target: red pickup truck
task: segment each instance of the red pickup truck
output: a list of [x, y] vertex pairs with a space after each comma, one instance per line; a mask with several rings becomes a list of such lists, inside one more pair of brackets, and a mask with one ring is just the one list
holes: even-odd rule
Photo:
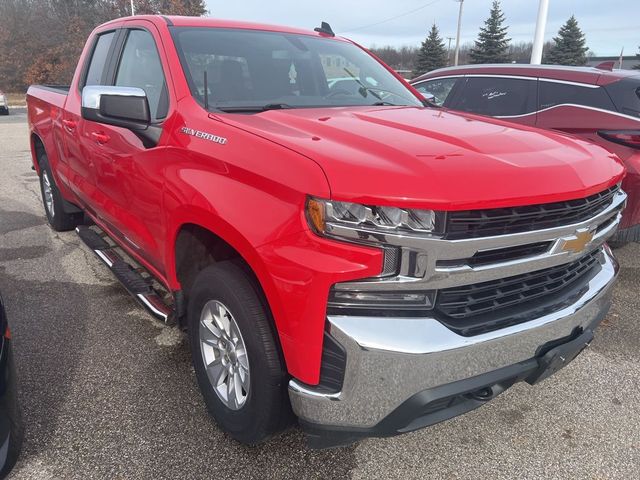
[[54, 230], [75, 229], [142, 305], [163, 321], [176, 322], [187, 330], [197, 379], [207, 406], [219, 425], [242, 443], [255, 444], [288, 426], [296, 416], [315, 447], [345, 444], [366, 436], [387, 436], [415, 430], [479, 407], [518, 381], [539, 382], [572, 360], [589, 342], [608, 309], [618, 266], [605, 242], [617, 229], [627, 197], [620, 187], [625, 169], [617, 158], [600, 147], [561, 135], [426, 105], [420, 94], [369, 52], [347, 39], [336, 37], [327, 23], [312, 31], [209, 19], [144, 16], [116, 20], [99, 27], [90, 36], [70, 87], [31, 86], [27, 98], [34, 168], [39, 172], [46, 215]]

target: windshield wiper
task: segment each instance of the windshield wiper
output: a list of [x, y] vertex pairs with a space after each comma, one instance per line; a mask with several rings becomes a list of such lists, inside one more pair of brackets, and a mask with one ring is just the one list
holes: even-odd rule
[[381, 101], [371, 104], [371, 106], [405, 106], [407, 105], [399, 105], [391, 102], [385, 101]]
[[360, 85], [359, 94], [366, 99], [368, 92], [379, 100], [383, 100], [379, 95], [372, 91], [372, 89], [364, 85], [364, 83], [352, 73], [349, 69], [345, 67], [343, 69], [354, 81]]
[[256, 106], [226, 106], [216, 107], [216, 109], [224, 112], [235, 113], [242, 113], [247, 112], [247, 113], [268, 111], [271, 110], [277, 110], [295, 108], [290, 105], [285, 103], [271, 103], [266, 105]]

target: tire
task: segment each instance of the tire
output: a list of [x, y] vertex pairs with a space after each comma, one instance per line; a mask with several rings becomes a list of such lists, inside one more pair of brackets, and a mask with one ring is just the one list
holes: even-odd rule
[[16, 377], [13, 356], [9, 348], [8, 362], [9, 380], [8, 389], [4, 392], [5, 402], [2, 406], [5, 410], [2, 415], [8, 415], [9, 421], [9, 443], [4, 465], [0, 464], [0, 478], [4, 478], [10, 472], [17, 461], [20, 454], [24, 436], [24, 427], [22, 413], [20, 406], [17, 399], [17, 392]]
[[40, 169], [40, 186], [44, 209], [49, 224], [54, 230], [59, 232], [73, 230], [77, 225], [81, 223], [83, 215], [79, 213], [74, 213], [70, 214], [64, 211], [64, 201], [58, 189], [56, 184], [46, 157], [42, 155], [39, 161]]
[[[268, 308], [251, 276], [233, 261], [224, 261], [207, 267], [198, 274], [189, 293], [188, 308], [188, 331], [193, 363], [198, 383], [208, 410], [222, 430], [243, 444], [257, 445], [287, 427], [293, 420], [287, 389], [288, 377], [270, 318]], [[228, 326], [231, 335], [226, 334], [218, 325]], [[230, 383], [238, 394], [229, 393]], [[213, 312], [220, 319], [217, 325]], [[242, 354], [242, 344], [247, 355]], [[223, 352], [229, 352], [227, 358]]]

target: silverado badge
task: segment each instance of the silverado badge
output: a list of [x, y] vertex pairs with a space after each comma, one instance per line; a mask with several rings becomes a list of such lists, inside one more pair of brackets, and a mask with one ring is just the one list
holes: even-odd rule
[[182, 127], [180, 131], [184, 134], [207, 140], [223, 145], [227, 144], [227, 139], [213, 134], [197, 130], [192, 129], [187, 127]]

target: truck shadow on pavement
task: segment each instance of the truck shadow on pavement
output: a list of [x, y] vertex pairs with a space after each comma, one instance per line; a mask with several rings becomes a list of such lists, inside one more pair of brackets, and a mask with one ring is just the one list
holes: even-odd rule
[[[0, 243], [0, 290], [5, 298], [12, 332], [26, 427], [26, 436], [22, 456], [11, 478], [204, 478], [208, 477], [302, 479], [313, 478], [332, 479], [347, 478], [355, 465], [355, 447], [323, 451], [310, 451], [299, 428], [293, 428], [263, 445], [253, 448], [242, 446], [222, 433], [208, 415], [195, 381], [188, 345], [182, 332], [162, 324], [149, 317], [90, 253], [75, 256], [80, 264], [70, 264], [63, 257], [81, 246], [74, 233], [36, 236], [47, 245], [19, 245], [44, 225], [44, 218], [30, 213], [0, 209], [0, 234], [12, 233], [21, 240]], [[95, 283], [83, 283], [75, 277], [84, 269], [98, 273]], [[54, 274], [41, 281], [37, 280], [42, 264]], [[160, 337], [174, 339], [170, 342], [159, 341]]]

